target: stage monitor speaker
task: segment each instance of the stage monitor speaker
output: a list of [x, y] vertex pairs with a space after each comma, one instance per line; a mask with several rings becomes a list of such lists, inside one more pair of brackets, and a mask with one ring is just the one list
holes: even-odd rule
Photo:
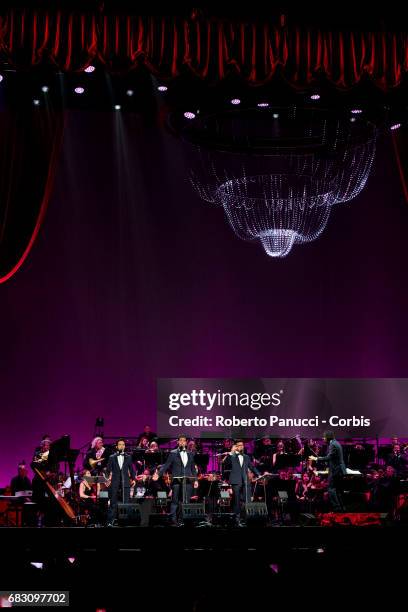
[[121, 526], [140, 526], [141, 522], [141, 513], [139, 504], [131, 503], [118, 503], [118, 524]]
[[206, 520], [205, 509], [205, 503], [186, 503], [181, 505], [182, 509], [181, 513], [183, 522], [198, 522]]
[[246, 523], [248, 526], [255, 523], [258, 524], [266, 524], [268, 520], [268, 512], [266, 504], [263, 502], [251, 502], [245, 504]]
[[257, 516], [267, 516], [268, 514], [267, 507], [265, 503], [263, 502], [251, 502], [245, 504], [245, 508], [247, 519], [248, 517]]

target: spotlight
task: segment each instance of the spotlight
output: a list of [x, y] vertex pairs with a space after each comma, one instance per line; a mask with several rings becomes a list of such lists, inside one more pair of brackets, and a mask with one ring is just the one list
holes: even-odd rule
[[42, 92], [47, 93], [49, 91], [49, 87], [45, 85], [41, 87]]
[[33, 103], [35, 106], [39, 106], [40, 102], [40, 100], [38, 99], [33, 99]]
[[320, 99], [320, 95], [318, 94], [312, 94], [310, 97], [311, 100], [318, 100]]
[[76, 559], [75, 557], [68, 557], [67, 559], [69, 563], [74, 564]]
[[83, 94], [85, 90], [84, 89], [83, 87], [76, 87], [74, 90], [76, 94]]
[[362, 113], [362, 109], [356, 108], [355, 108], [351, 110], [351, 113], [355, 115], [356, 114], [360, 114]]
[[187, 119], [191, 120], [195, 118], [195, 113], [187, 111], [187, 112], [184, 113], [184, 117]]
[[263, 108], [268, 107], [269, 105], [269, 103], [265, 102], [261, 102], [257, 104], [258, 107]]
[[350, 120], [351, 122], [355, 122], [356, 121], [356, 117], [351, 117]]
[[4, 78], [3, 75], [0, 74], [0, 82], [3, 81]]
[[115, 111], [116, 110], [120, 110], [121, 109], [121, 105], [117, 104], [114, 106]]
[[235, 99], [231, 99], [231, 101], [230, 101], [232, 105], [239, 105], [241, 102], [241, 100], [237, 98], [233, 98]]
[[93, 73], [95, 70], [95, 66], [91, 65], [90, 65], [86, 68], [85, 68], [84, 72], [89, 73]]
[[132, 97], [134, 95], [134, 91], [132, 89], [128, 89], [126, 92], [126, 95], [130, 97]]
[[273, 113], [273, 117], [274, 119], [278, 119], [279, 118], [279, 114], [277, 113]]
[[157, 87], [158, 91], [163, 92], [167, 91], [168, 89], [168, 87], [164, 85], [161, 85]]
[[401, 127], [401, 123], [395, 123], [390, 126], [390, 130], [394, 131], [400, 128]]

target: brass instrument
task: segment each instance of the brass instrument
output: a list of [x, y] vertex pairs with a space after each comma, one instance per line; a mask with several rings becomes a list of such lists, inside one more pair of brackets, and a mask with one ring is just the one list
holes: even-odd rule
[[49, 450], [45, 450], [47, 451], [37, 453], [37, 454], [33, 460], [33, 462], [37, 463], [41, 463], [47, 461], [49, 456]]
[[105, 461], [105, 458], [96, 459], [90, 458], [88, 461], [88, 462], [92, 469], [99, 463], [102, 463], [100, 462]]

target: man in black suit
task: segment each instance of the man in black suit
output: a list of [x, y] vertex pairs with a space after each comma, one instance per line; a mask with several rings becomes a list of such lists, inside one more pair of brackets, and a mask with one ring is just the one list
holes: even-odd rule
[[[165, 472], [170, 471], [173, 477], [172, 490], [172, 496], [170, 510], [170, 517], [173, 524], [177, 524], [177, 518], [176, 518], [179, 501], [189, 504], [192, 494], [194, 480], [194, 488], [198, 486], [198, 482], [193, 479], [197, 477], [197, 468], [194, 461], [194, 453], [187, 451], [187, 437], [181, 434], [178, 438], [178, 447], [170, 452], [166, 461], [156, 473], [153, 477], [153, 480], [158, 480]], [[182, 477], [189, 477], [184, 481]]]
[[109, 499], [110, 501], [108, 513], [108, 526], [112, 526], [114, 520], [116, 519], [117, 507], [118, 502], [129, 503], [130, 497], [130, 487], [133, 486], [136, 474], [132, 462], [131, 456], [125, 453], [125, 440], [121, 438], [117, 440], [116, 447], [117, 451], [109, 457], [107, 468], [107, 484], [109, 487]]
[[328, 479], [328, 493], [330, 502], [333, 508], [334, 512], [344, 512], [344, 506], [342, 498], [343, 484], [343, 478], [347, 472], [343, 457], [342, 445], [336, 440], [332, 431], [326, 431], [323, 436], [328, 446], [328, 451], [326, 456], [318, 457], [310, 456], [309, 459], [318, 463], [323, 463], [328, 465], [329, 474]]
[[241, 499], [245, 502], [251, 502], [251, 489], [248, 477], [248, 470], [251, 470], [256, 476], [260, 475], [256, 467], [253, 465], [249, 456], [245, 454], [244, 444], [242, 440], [236, 440], [233, 452], [227, 457], [226, 462], [230, 468], [229, 481], [233, 491], [233, 510], [239, 526], [243, 525], [240, 521]]

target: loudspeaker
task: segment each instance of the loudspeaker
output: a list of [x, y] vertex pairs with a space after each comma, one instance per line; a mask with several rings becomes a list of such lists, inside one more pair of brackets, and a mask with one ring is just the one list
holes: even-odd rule
[[251, 503], [245, 503], [246, 523], [248, 526], [255, 523], [258, 524], [266, 524], [268, 520], [268, 512], [266, 504], [263, 502], [251, 502]]
[[118, 524], [122, 526], [140, 526], [141, 522], [141, 513], [139, 504], [131, 503], [118, 503]]
[[265, 503], [263, 502], [251, 502], [245, 504], [245, 508], [246, 516], [247, 518], [251, 517], [260, 516], [267, 516], [268, 514], [267, 507]]
[[206, 520], [205, 511], [205, 503], [186, 503], [181, 505], [181, 514], [183, 522], [188, 521], [202, 521]]

